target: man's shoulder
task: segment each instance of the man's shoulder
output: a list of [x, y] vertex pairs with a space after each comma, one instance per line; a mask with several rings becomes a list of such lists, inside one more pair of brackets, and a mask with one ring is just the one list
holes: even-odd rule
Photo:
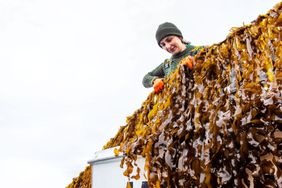
[[202, 49], [205, 47], [203, 46], [196, 46], [189, 44], [187, 46], [188, 50], [189, 48], [190, 54], [191, 56], [192, 54], [192, 56], [196, 54]]

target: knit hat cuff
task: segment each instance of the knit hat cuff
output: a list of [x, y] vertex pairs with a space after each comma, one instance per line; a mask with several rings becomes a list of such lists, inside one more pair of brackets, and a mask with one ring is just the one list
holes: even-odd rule
[[156, 37], [159, 47], [160, 45], [160, 43], [162, 39], [166, 37], [171, 35], [176, 36], [183, 37], [181, 32], [176, 26], [169, 23], [166, 23], [162, 25], [161, 24], [156, 33]]

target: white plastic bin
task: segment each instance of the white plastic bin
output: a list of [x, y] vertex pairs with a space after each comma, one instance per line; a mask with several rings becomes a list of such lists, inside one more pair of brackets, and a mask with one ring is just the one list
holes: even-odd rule
[[88, 162], [92, 167], [92, 188], [126, 188], [127, 182], [131, 182], [132, 188], [148, 188], [147, 181], [145, 178], [144, 173], [144, 169], [145, 159], [141, 157], [138, 158], [137, 163], [139, 167], [141, 170], [140, 175], [140, 179], [138, 180], [132, 179], [128, 180], [128, 178], [123, 175], [126, 166], [125, 164], [123, 170], [120, 166], [120, 164], [122, 157], [122, 155], [116, 156], [114, 154], [114, 148], [110, 148], [108, 149], [99, 151], [94, 153], [94, 158]]

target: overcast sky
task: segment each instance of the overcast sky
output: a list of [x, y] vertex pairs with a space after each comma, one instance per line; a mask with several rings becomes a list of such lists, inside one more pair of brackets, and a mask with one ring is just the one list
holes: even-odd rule
[[144, 75], [162, 62], [169, 55], [158, 47], [155, 38], [155, 32], [159, 24], [168, 21], [175, 23], [183, 33], [184, 37], [195, 45], [210, 45], [224, 40], [232, 27], [250, 23], [260, 14], [264, 14], [276, 4], [279, 0], [175, 0], [44, 0], [0, 0], [0, 177], [1, 187], [10, 188], [59, 188], [64, 187], [70, 183], [73, 177], [78, 176], [93, 156], [94, 152], [101, 149], [104, 144], [117, 132], [120, 126], [125, 124], [125, 119], [140, 107], [152, 89], [144, 89], [141, 83]]

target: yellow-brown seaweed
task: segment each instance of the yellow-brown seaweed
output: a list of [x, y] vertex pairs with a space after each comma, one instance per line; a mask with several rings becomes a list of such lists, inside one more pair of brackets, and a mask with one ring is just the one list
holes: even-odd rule
[[146, 158], [146, 168], [150, 187], [258, 187], [264, 186], [275, 187], [282, 187], [282, 160], [281, 156], [282, 150], [281, 135], [282, 126], [281, 63], [281, 36], [281, 15], [282, 7], [280, 3], [266, 15], [261, 16], [249, 25], [238, 28], [233, 28], [232, 32], [225, 41], [211, 46], [201, 51], [196, 57], [196, 66], [192, 73], [181, 65], [165, 82], [166, 84], [162, 93], [158, 94], [151, 93], [140, 109], [127, 119], [127, 125], [121, 128], [117, 135], [106, 144], [104, 148], [120, 146], [120, 152], [126, 153], [123, 162], [126, 166], [126, 175], [130, 176], [128, 170], [132, 171], [133, 162], [138, 154]]
[[204, 49], [195, 57], [196, 65], [192, 72], [181, 66], [169, 77], [165, 81], [165, 88], [160, 94], [151, 93], [140, 109], [127, 118], [126, 125], [121, 127], [117, 134], [105, 145], [104, 149], [120, 145], [119, 151], [125, 154], [121, 166], [125, 167], [125, 176], [138, 178], [138, 174], [131, 174], [138, 154], [146, 158], [145, 169], [150, 187], [282, 187], [282, 78], [282, 44], [281, 40], [282, 34], [282, 3], [280, 2], [265, 15], [260, 16], [250, 24], [239, 28], [233, 28], [231, 32], [223, 42], [211, 46]]

